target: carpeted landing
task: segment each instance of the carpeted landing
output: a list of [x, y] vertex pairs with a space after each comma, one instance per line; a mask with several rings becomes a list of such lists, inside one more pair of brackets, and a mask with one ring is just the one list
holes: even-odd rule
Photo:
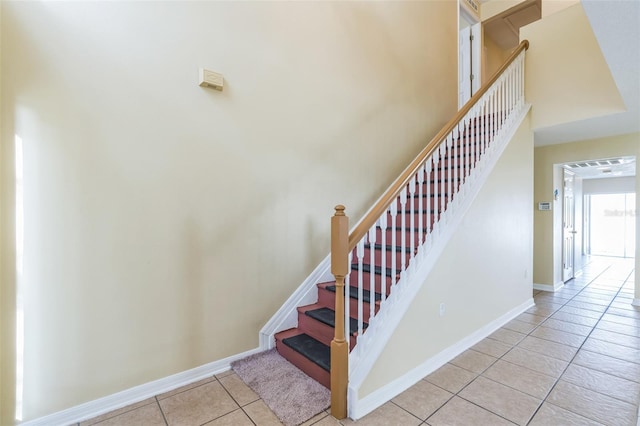
[[286, 426], [292, 426], [299, 425], [329, 407], [330, 403], [330, 391], [304, 373], [277, 353], [276, 349], [271, 349], [234, 362], [230, 366], [248, 386], [253, 389]]

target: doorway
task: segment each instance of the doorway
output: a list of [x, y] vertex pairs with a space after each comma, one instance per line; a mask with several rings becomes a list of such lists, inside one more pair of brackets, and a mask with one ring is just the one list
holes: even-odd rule
[[585, 216], [588, 226], [585, 230], [587, 235], [585, 241], [587, 253], [591, 255], [631, 258], [635, 257], [636, 249], [635, 233], [636, 229], [636, 193], [614, 193], [612, 194], [599, 194], [585, 195]]

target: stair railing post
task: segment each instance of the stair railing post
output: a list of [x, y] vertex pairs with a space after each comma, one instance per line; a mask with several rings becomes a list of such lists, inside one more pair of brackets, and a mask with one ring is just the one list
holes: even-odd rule
[[331, 395], [331, 415], [337, 419], [343, 419], [347, 417], [347, 394], [348, 372], [348, 344], [345, 338], [345, 289], [345, 278], [348, 272], [348, 242], [349, 238], [348, 223], [348, 217], [344, 214], [345, 207], [339, 204], [335, 209], [335, 213], [331, 220], [331, 271], [336, 281], [335, 316], [335, 331], [334, 338], [331, 343], [331, 366], [330, 373]]

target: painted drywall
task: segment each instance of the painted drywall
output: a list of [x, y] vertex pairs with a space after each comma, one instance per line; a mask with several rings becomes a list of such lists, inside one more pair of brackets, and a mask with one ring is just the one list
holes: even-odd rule
[[628, 176], [630, 177], [605, 178], [597, 179], [586, 179], [584, 182], [584, 194], [608, 194], [631, 193], [636, 192], [636, 181], [635, 177]]
[[528, 39], [530, 43], [526, 61], [527, 75], [525, 86], [527, 99], [532, 105], [532, 126], [534, 130], [561, 124], [625, 111], [625, 105], [610, 72], [581, 4], [577, 4], [521, 28], [520, 33], [520, 40]]
[[[465, 216], [461, 225], [448, 244], [361, 388], [359, 397], [366, 396], [416, 367], [446, 348], [454, 344], [523, 303], [531, 297], [532, 285], [531, 277], [533, 240], [532, 239], [533, 137], [528, 116], [523, 122]], [[445, 302], [446, 312], [443, 318], [439, 316], [439, 304]]]
[[509, 9], [519, 4], [524, 2], [526, 0], [489, 0], [481, 4], [481, 20], [484, 21]]
[[485, 34], [483, 34], [483, 62], [482, 81], [484, 85], [505, 62], [511, 52], [501, 48], [489, 37]]
[[[14, 176], [12, 138], [8, 141], [4, 139], [5, 120], [10, 113], [4, 106], [4, 87], [0, 83], [0, 424], [9, 425], [13, 423], [15, 416], [15, 324], [15, 285], [15, 278], [14, 225], [15, 221], [14, 214], [15, 209], [14, 198]], [[7, 38], [3, 36], [3, 9], [0, 4], [0, 82], [4, 80], [3, 53]]]
[[541, 12], [543, 18], [550, 15], [554, 14], [574, 5], [580, 3], [580, 0], [542, 0], [541, 4], [542, 8]]
[[[561, 259], [561, 232], [562, 228], [561, 219], [562, 181], [557, 172], [560, 164], [564, 163], [622, 156], [640, 156], [640, 133], [634, 133], [625, 135], [540, 147], [535, 148], [535, 168], [534, 201], [536, 206], [538, 202], [549, 201], [553, 202], [552, 211], [534, 211], [534, 283], [551, 285], [562, 281]], [[640, 187], [640, 174], [636, 173], [635, 180], [636, 188]], [[554, 189], [559, 189], [558, 201], [553, 201], [553, 197]], [[636, 292], [640, 286], [638, 275], [636, 276]], [[639, 268], [640, 257], [636, 257], [636, 269]], [[640, 226], [638, 215], [636, 227]]]
[[[334, 205], [344, 203], [354, 223], [456, 110], [457, 62], [457, 2], [420, 2], [2, 2], [2, 37], [3, 75], [3, 147], [17, 133], [24, 140], [25, 150], [25, 419], [35, 418], [257, 347], [260, 328], [329, 251], [329, 224]], [[223, 92], [197, 86], [200, 66], [224, 74]]]

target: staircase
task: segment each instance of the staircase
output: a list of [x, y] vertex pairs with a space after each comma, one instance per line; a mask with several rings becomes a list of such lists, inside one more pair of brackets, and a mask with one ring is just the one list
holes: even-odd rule
[[[350, 309], [349, 340], [350, 350], [354, 348], [360, 330], [366, 331], [372, 308], [377, 314], [383, 300], [391, 294], [400, 276], [402, 265], [408, 265], [419, 245], [434, 228], [465, 180], [464, 166], [473, 168], [480, 159], [484, 150], [467, 149], [470, 145], [488, 147], [495, 129], [491, 130], [479, 123], [488, 121], [489, 117], [484, 117], [488, 120], [474, 120], [469, 127], [471, 130], [458, 137], [437, 165], [432, 163], [431, 179], [421, 184], [421, 188], [410, 189], [407, 184], [406, 193], [412, 196], [404, 202], [399, 195], [396, 201], [397, 214], [395, 218], [395, 226], [384, 230], [377, 224], [375, 242], [384, 240], [393, 243], [384, 245], [377, 243], [365, 242], [363, 256], [357, 256], [357, 248], [353, 249], [351, 259], [362, 258], [362, 282], [374, 285], [374, 289], [362, 289], [362, 302], [363, 322], [361, 327], [358, 322], [358, 277], [354, 272], [347, 277]], [[298, 307], [298, 326], [275, 334], [276, 348], [281, 355], [324, 386], [330, 389], [330, 345], [335, 333], [335, 281], [317, 283], [317, 303]], [[359, 271], [359, 262], [351, 260], [351, 271]], [[394, 220], [391, 213], [387, 212], [386, 223], [391, 224]], [[439, 192], [441, 188], [449, 189], [449, 192]], [[403, 223], [415, 226], [398, 226]]]
[[[350, 229], [344, 206], [338, 206], [332, 219], [332, 253], [309, 276], [260, 331], [261, 346], [268, 348], [275, 346], [280, 354], [307, 374], [332, 391], [331, 408], [335, 418], [344, 418], [348, 412], [358, 417], [372, 409], [371, 403], [363, 401], [358, 392], [406, 312], [494, 166], [529, 109], [524, 97], [524, 54], [529, 42], [523, 41], [494, 75], [425, 147], [355, 226]], [[345, 325], [344, 330], [336, 329], [336, 323]]]

